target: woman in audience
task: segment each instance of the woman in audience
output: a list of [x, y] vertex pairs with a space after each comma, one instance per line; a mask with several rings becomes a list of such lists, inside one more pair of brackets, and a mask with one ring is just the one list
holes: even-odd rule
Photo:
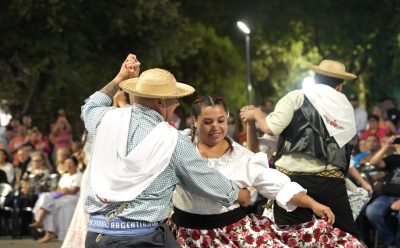
[[373, 114], [379, 117], [379, 127], [383, 129], [386, 129], [388, 134], [396, 134], [397, 132], [395, 125], [387, 118], [386, 113], [384, 109], [381, 105], [376, 105], [372, 107], [372, 114]]
[[368, 137], [369, 136], [373, 135], [377, 137], [379, 142], [380, 142], [381, 138], [385, 136], [388, 132], [388, 130], [379, 126], [379, 117], [375, 115], [372, 114], [368, 116], [368, 129], [364, 131], [360, 134], [359, 139], [364, 139]]
[[28, 165], [26, 170], [21, 177], [22, 179], [19, 186], [21, 187], [21, 197], [27, 196], [30, 200], [29, 199], [30, 204], [36, 200], [39, 193], [44, 192], [49, 190], [48, 180], [51, 172], [51, 166], [47, 157], [45, 153], [38, 151], [32, 153], [30, 162]]
[[71, 151], [70, 148], [64, 147], [60, 148], [56, 151], [55, 163], [55, 166], [57, 173], [61, 174], [61, 175], [65, 173], [67, 170], [67, 169], [64, 162], [66, 158], [67, 158], [71, 155]]
[[45, 152], [48, 156], [49, 154], [50, 156], [51, 150], [48, 139], [47, 137], [42, 135], [42, 134], [37, 127], [34, 127], [28, 130], [27, 142], [26, 140], [25, 145], [30, 145], [34, 150], [39, 151]]
[[55, 157], [57, 150], [62, 148], [70, 150], [72, 143], [72, 131], [71, 126], [65, 115], [65, 113], [63, 110], [59, 110], [59, 115], [54, 125], [52, 126], [50, 136], [50, 140], [53, 144], [54, 145], [53, 158]]
[[13, 160], [13, 164], [16, 165], [17, 161], [17, 160], [14, 155], [21, 146], [25, 143], [27, 134], [27, 131], [25, 127], [21, 125], [20, 124], [17, 128], [17, 132], [18, 131], [16, 135], [13, 139], [10, 140], [9, 147], [9, 152], [14, 156]]
[[[33, 210], [35, 217], [35, 221], [28, 226], [34, 228], [42, 228], [46, 231], [44, 237], [38, 241], [40, 244], [51, 240], [57, 235], [59, 239], [64, 238], [56, 231], [64, 231], [63, 235], [65, 235], [79, 196], [79, 188], [82, 174], [78, 170], [78, 160], [74, 157], [69, 157], [64, 162], [68, 173], [65, 173], [61, 178], [55, 191], [41, 194], [38, 199]], [[60, 211], [65, 211], [70, 210], [70, 214], [69, 218], [65, 219], [66, 215], [60, 214]]]
[[268, 159], [265, 153], [254, 154], [226, 136], [227, 128], [228, 110], [222, 98], [218, 97], [203, 97], [195, 100], [192, 108], [194, 124], [191, 136], [201, 156], [209, 162], [209, 166], [214, 168], [241, 187], [248, 187], [252, 194], [252, 203], [257, 199], [257, 192], [270, 199], [276, 200], [279, 205], [288, 211], [292, 211], [298, 207], [310, 208], [319, 217], [328, 217], [328, 221], [321, 219], [298, 225], [277, 227], [269, 218], [254, 215], [255, 207], [243, 208], [236, 204], [230, 207], [224, 207], [213, 201], [183, 190], [178, 186], [173, 196], [174, 210], [170, 224], [179, 244], [183, 247], [281, 247], [289, 246], [294, 247], [310, 247], [314, 246], [333, 247], [340, 245], [351, 247], [364, 247], [353, 236], [331, 226], [333, 222], [332, 213], [329, 208], [315, 201], [305, 194], [305, 190], [296, 183], [290, 181], [288, 177], [276, 170], [268, 168]]

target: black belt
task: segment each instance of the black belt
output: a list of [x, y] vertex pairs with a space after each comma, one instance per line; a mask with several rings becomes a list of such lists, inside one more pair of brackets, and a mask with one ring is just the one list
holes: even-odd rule
[[310, 172], [293, 172], [280, 167], [276, 167], [277, 170], [289, 176], [293, 175], [298, 176], [318, 176], [325, 177], [340, 178], [344, 178], [344, 175], [342, 171], [334, 169], [328, 170], [323, 171], [314, 173]]
[[196, 229], [213, 229], [228, 226], [240, 220], [249, 214], [255, 212], [256, 208], [254, 207], [249, 207], [245, 208], [241, 207], [235, 209], [231, 211], [219, 214], [205, 215], [195, 214], [186, 212], [175, 207], [174, 208], [174, 212], [171, 218], [173, 222], [177, 225], [185, 228]]

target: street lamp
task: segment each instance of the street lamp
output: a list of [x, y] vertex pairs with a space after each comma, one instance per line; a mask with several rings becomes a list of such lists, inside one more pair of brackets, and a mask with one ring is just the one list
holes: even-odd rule
[[239, 21], [238, 20], [237, 25], [242, 32], [245, 33], [246, 49], [246, 66], [247, 76], [246, 85], [247, 103], [250, 104], [251, 104], [250, 99], [250, 93], [252, 89], [251, 82], [251, 73], [250, 54], [250, 30], [244, 22]]

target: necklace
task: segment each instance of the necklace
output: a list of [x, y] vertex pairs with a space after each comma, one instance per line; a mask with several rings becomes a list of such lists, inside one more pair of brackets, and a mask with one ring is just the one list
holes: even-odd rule
[[214, 146], [208, 146], [205, 144], [200, 142], [199, 141], [197, 145], [199, 153], [208, 160], [208, 158], [220, 158], [226, 154], [231, 148], [230, 144], [225, 138], [222, 142]]

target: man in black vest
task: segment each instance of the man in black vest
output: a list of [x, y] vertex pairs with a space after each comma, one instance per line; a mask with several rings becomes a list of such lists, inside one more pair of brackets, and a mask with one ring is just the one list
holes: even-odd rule
[[[324, 60], [318, 65], [311, 65], [310, 69], [316, 73], [314, 77], [315, 84], [301, 90], [293, 90], [280, 99], [272, 113], [266, 117], [260, 109], [248, 106], [241, 109], [241, 118], [246, 122], [257, 121], [260, 128], [264, 133], [271, 135], [280, 135], [275, 162], [276, 168], [307, 189], [307, 193], [318, 201], [330, 207], [336, 216], [335, 226], [358, 237], [359, 235], [354, 222], [346, 190], [344, 179], [349, 166], [351, 152], [356, 134], [356, 129], [353, 109], [345, 95], [341, 93], [344, 80], [356, 79], [356, 76], [345, 71], [345, 66], [341, 63], [330, 60]], [[287, 212], [275, 203], [274, 208], [275, 222], [280, 225], [290, 225], [302, 223], [312, 220], [313, 216], [311, 209], [299, 208], [292, 212]]]

